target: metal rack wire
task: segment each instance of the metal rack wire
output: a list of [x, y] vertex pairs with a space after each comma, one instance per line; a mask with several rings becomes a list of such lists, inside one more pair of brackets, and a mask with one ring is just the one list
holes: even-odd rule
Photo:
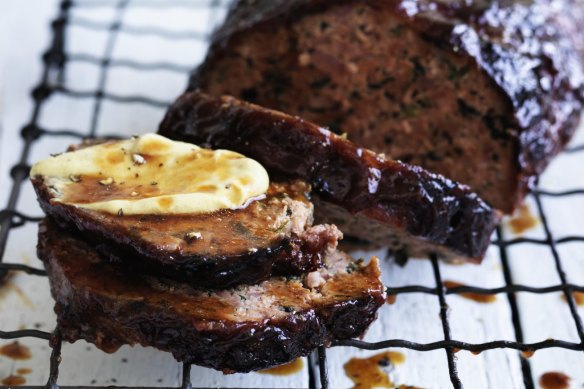
[[[478, 352], [500, 348], [531, 352], [551, 347], [580, 351], [584, 351], [584, 330], [572, 292], [584, 292], [584, 286], [568, 283], [558, 248], [562, 244], [572, 242], [584, 242], [584, 236], [571, 236], [560, 239], [554, 237], [542, 205], [542, 198], [584, 195], [584, 189], [559, 192], [542, 191], [537, 184], [533, 194], [545, 233], [545, 239], [519, 238], [506, 241], [499, 226], [492, 244], [498, 248], [501, 259], [505, 286], [491, 289], [468, 286], [444, 288], [437, 257], [430, 257], [436, 287], [410, 285], [396, 288], [388, 287], [387, 292], [394, 295], [418, 293], [435, 295], [439, 304], [443, 336], [443, 340], [424, 344], [405, 339], [390, 339], [372, 343], [358, 340], [338, 341], [331, 346], [355, 347], [368, 350], [376, 350], [390, 348], [405, 348], [418, 351], [445, 350], [451, 383], [454, 388], [461, 388], [462, 384], [458, 375], [455, 353], [458, 349]], [[3, 257], [11, 230], [22, 226], [27, 223], [36, 223], [41, 219], [16, 211], [16, 205], [29, 171], [28, 159], [33, 143], [44, 137], [74, 136], [80, 139], [95, 136], [103, 102], [107, 100], [116, 103], [139, 103], [164, 108], [170, 103], [138, 95], [127, 96], [108, 93], [105, 88], [109, 68], [124, 67], [132, 69], [166, 70], [187, 73], [191, 68], [169, 62], [145, 63], [138, 61], [112, 59], [112, 53], [118, 33], [122, 30], [130, 34], [151, 34], [173, 38], [207, 40], [208, 35], [192, 32], [178, 32], [167, 30], [127, 26], [122, 23], [122, 17], [127, 8], [132, 5], [131, 0], [83, 1], [61, 0], [58, 17], [52, 22], [53, 36], [50, 46], [43, 56], [44, 69], [40, 83], [33, 91], [34, 108], [28, 123], [21, 132], [23, 142], [19, 160], [11, 169], [12, 184], [6, 207], [0, 211], [0, 262]], [[489, 295], [505, 294], [509, 305], [516, 341], [497, 340], [483, 343], [473, 344], [452, 339], [446, 299], [446, 295], [468, 293]], [[580, 342], [572, 342], [550, 339], [534, 343], [525, 343], [518, 305], [515, 296], [517, 292], [540, 294], [562, 292], [567, 302]], [[508, 248], [516, 245], [541, 245], [549, 247], [554, 260], [557, 273], [561, 282], [556, 285], [545, 287], [534, 287], [514, 283], [509, 261]], [[89, 132], [45, 129], [39, 122], [39, 112], [46, 101], [56, 94], [94, 99]], [[98, 30], [107, 35], [107, 41], [103, 57], [67, 54], [65, 44], [66, 28], [72, 25]], [[0, 330], [0, 339], [15, 339], [23, 337], [30, 337], [47, 340], [52, 350], [50, 358], [50, 374], [45, 387], [56, 388], [61, 356], [61, 337], [58, 328], [51, 333], [33, 329], [10, 331]], [[87, 63], [99, 67], [98, 89], [91, 91], [74, 91], [63, 85], [63, 72], [67, 64], [75, 62]], [[74, 7], [104, 6], [105, 2], [116, 10], [111, 23], [100, 23], [79, 18], [70, 19], [70, 10]], [[143, 7], [157, 7], [173, 5], [179, 7], [204, 7], [215, 9], [227, 6], [229, 0], [171, 0], [164, 2], [142, 0], [139, 4]], [[317, 358], [312, 358], [310, 365], [318, 366], [318, 374], [309, 368], [310, 387], [328, 388], [329, 384], [326, 349], [320, 346]], [[13, 263], [0, 263], [0, 275], [10, 271], [16, 271], [35, 276], [46, 276], [45, 271], [24, 265]], [[525, 388], [534, 388], [529, 359], [520, 358]], [[190, 365], [184, 363], [181, 388], [190, 388]], [[584, 144], [566, 151], [570, 153], [584, 153]]]

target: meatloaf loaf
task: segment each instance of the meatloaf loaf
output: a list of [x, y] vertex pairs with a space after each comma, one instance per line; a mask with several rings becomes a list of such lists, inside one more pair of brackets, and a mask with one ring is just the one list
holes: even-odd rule
[[339, 0], [239, 0], [231, 10], [224, 24], [215, 34], [207, 58], [191, 78], [191, 89], [200, 88], [214, 95], [228, 94], [271, 108], [300, 116], [338, 132], [343, 131], [357, 144], [406, 162], [418, 165], [467, 185], [496, 208], [509, 214], [523, 198], [530, 184], [569, 140], [579, 121], [583, 100], [582, 52], [584, 41], [581, 29], [584, 24], [583, 5], [572, 0], [513, 0], [505, 1], [419, 0]]
[[302, 119], [243, 102], [229, 97], [216, 98], [200, 92], [191, 92], [182, 96], [171, 106], [159, 128], [159, 132], [167, 137], [213, 148], [222, 148], [237, 151], [261, 163], [273, 177], [303, 180], [312, 185], [317, 221], [334, 223], [346, 234], [405, 249], [414, 257], [434, 252], [448, 259], [460, 259], [478, 262], [482, 259], [489, 244], [491, 235], [498, 218], [497, 213], [466, 187], [417, 167], [386, 159], [345, 139]]
[[46, 221], [40, 225], [38, 254], [47, 269], [59, 325], [64, 339], [72, 342], [81, 339], [91, 342], [106, 352], [115, 352], [122, 344], [150, 346], [172, 353], [177, 360], [197, 364], [227, 372], [248, 372], [288, 362], [311, 351], [321, 345], [327, 345], [336, 340], [360, 336], [374, 319], [378, 308], [384, 303], [385, 291], [379, 279], [379, 267], [375, 258], [367, 266], [340, 252], [331, 252], [325, 260], [325, 267], [304, 277], [275, 277], [256, 285], [241, 286], [221, 291], [194, 290], [186, 286], [124, 272], [103, 261], [89, 245]]

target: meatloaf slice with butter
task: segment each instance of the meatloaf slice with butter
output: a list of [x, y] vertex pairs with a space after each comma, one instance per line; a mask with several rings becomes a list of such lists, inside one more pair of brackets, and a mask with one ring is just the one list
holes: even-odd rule
[[213, 368], [228, 373], [253, 371], [288, 362], [300, 356], [306, 355], [319, 346], [328, 345], [333, 341], [361, 336], [375, 318], [378, 308], [384, 304], [385, 290], [379, 278], [380, 271], [375, 257], [368, 265], [355, 261], [345, 254], [337, 251], [329, 253], [324, 262], [324, 267], [303, 277], [275, 277], [256, 285], [241, 286], [221, 291], [202, 291], [156, 279], [123, 272], [103, 261], [91, 246], [46, 221], [40, 224], [38, 254], [48, 273], [60, 329], [66, 341], [87, 340], [106, 352], [114, 352], [123, 344], [150, 346], [172, 353], [177, 360]]
[[[74, 233], [111, 261], [139, 271], [184, 282], [194, 287], [224, 288], [244, 283], [253, 283], [266, 279], [272, 275], [298, 275], [318, 268], [327, 252], [335, 249], [341, 233], [335, 226], [323, 225], [313, 226], [313, 206], [306, 197], [310, 187], [303, 182], [271, 183], [265, 199], [253, 201], [244, 208], [232, 210], [226, 209], [207, 214], [165, 215], [114, 215], [55, 201], [59, 194], [46, 185], [43, 177], [31, 177], [43, 211], [62, 227]], [[75, 185], [99, 185], [86, 179]]]
[[345, 139], [302, 119], [247, 103], [228, 97], [215, 98], [200, 92], [191, 92], [182, 96], [171, 106], [158, 131], [166, 137], [215, 148], [225, 148], [239, 152], [261, 163], [273, 177], [300, 179], [312, 185], [317, 220], [334, 223], [346, 234], [392, 246], [405, 248], [412, 257], [434, 252], [445, 258], [478, 262], [482, 259], [489, 244], [491, 234], [498, 219], [497, 213], [466, 187], [417, 167], [386, 159]]
[[191, 90], [198, 88], [215, 95], [226, 94], [301, 117], [337, 131], [344, 131], [356, 144], [427, 169], [468, 185], [492, 206], [509, 214], [521, 200], [533, 180], [565, 145], [577, 127], [583, 103], [583, 76], [582, 72], [584, 9], [581, 1], [567, 0], [508, 1], [412, 0], [339, 0], [242, 0], [235, 2], [225, 22], [214, 35], [207, 58], [191, 79]]

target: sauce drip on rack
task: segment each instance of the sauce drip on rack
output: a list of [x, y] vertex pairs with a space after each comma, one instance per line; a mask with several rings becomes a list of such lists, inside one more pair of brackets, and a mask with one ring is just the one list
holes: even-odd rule
[[522, 204], [511, 219], [508, 221], [508, 225], [514, 234], [520, 235], [539, 224], [539, 218], [531, 213], [529, 206], [526, 204]]
[[539, 380], [540, 386], [544, 389], [565, 389], [569, 388], [569, 382], [571, 379], [569, 376], [561, 372], [547, 372], [542, 375]]
[[[466, 293], [455, 294], [461, 297], [480, 303], [492, 303], [497, 300], [497, 296], [489, 294], [483, 294], [468, 292], [464, 292]], [[467, 286], [463, 284], [455, 281], [446, 280], [442, 282], [447, 289], [457, 288], [455, 287]]]
[[26, 360], [31, 358], [31, 354], [30, 349], [26, 346], [21, 344], [17, 341], [10, 343], [0, 347], [0, 355], [4, 356], [11, 359], [18, 360]]
[[26, 379], [24, 377], [16, 375], [11, 375], [6, 377], [1, 381], [2, 385], [11, 386], [24, 385], [22, 384], [26, 383]]
[[379, 387], [386, 388], [403, 387], [405, 388], [409, 386], [396, 386], [390, 379], [387, 373], [382, 370], [382, 367], [386, 367], [392, 364], [394, 365], [404, 363], [405, 357], [402, 353], [396, 352], [384, 352], [367, 358], [351, 358], [344, 366], [345, 373], [355, 384], [354, 389], [366, 389]]
[[[577, 306], [584, 306], [584, 292], [580, 292], [576, 291], [571, 293], [573, 294], [572, 295]], [[565, 295], [562, 294], [561, 296], [562, 300], [566, 301], [566, 299]]]
[[524, 358], [530, 358], [534, 355], [535, 351], [536, 350], [524, 350], [526, 351], [522, 351], [521, 353]]

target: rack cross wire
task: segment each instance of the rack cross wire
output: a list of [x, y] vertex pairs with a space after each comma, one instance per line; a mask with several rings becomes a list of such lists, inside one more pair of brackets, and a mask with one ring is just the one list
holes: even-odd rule
[[[21, 264], [2, 262], [11, 230], [29, 223], [38, 223], [42, 218], [17, 211], [17, 203], [30, 169], [28, 161], [33, 143], [44, 137], [74, 137], [79, 139], [96, 137], [104, 100], [120, 104], [137, 103], [164, 108], [170, 103], [139, 95], [119, 95], [105, 90], [109, 69], [115, 67], [145, 70], [164, 70], [186, 74], [193, 68], [168, 62], [145, 63], [141, 61], [112, 59], [112, 55], [119, 32], [138, 35], [148, 34], [173, 39], [191, 39], [207, 42], [216, 17], [214, 12], [229, 5], [230, 0], [170, 0], [166, 1], [144, 0], [134, 3], [130, 0], [88, 0], [84, 1], [62, 0], [58, 16], [52, 23], [52, 40], [49, 48], [43, 55], [43, 70], [40, 82], [32, 92], [34, 106], [29, 121], [21, 130], [22, 146], [19, 160], [10, 170], [12, 182], [6, 207], [0, 211], [0, 276], [10, 271], [22, 272], [34, 276], [47, 276], [44, 270]], [[336, 341], [332, 347], [354, 347], [366, 350], [377, 350], [391, 348], [403, 348], [420, 351], [444, 350], [447, 358], [450, 380], [454, 388], [463, 388], [458, 374], [455, 353], [459, 350], [478, 352], [500, 348], [531, 352], [548, 348], [561, 348], [584, 352], [584, 329], [572, 292], [584, 292], [584, 286], [568, 282], [557, 245], [573, 242], [584, 242], [584, 236], [569, 236], [559, 239], [555, 238], [542, 205], [542, 197], [563, 197], [584, 195], [584, 189], [555, 192], [540, 190], [538, 181], [532, 193], [545, 233], [545, 239], [521, 238], [505, 240], [501, 227], [497, 228], [492, 244], [499, 250], [505, 286], [496, 288], [485, 288], [470, 286], [445, 288], [436, 256], [430, 257], [436, 287], [410, 285], [399, 287], [387, 287], [387, 293], [392, 295], [411, 294], [429, 294], [437, 297], [444, 340], [428, 343], [420, 343], [405, 339], [390, 339], [374, 342], [355, 340]], [[508, 302], [516, 341], [498, 340], [481, 343], [469, 343], [452, 339], [446, 295], [466, 293], [488, 295], [505, 294]], [[567, 302], [580, 343], [549, 339], [534, 343], [525, 343], [516, 292], [539, 294], [562, 292]], [[190, 31], [180, 32], [158, 28], [147, 28], [123, 25], [123, 16], [127, 9], [136, 4], [142, 7], [204, 7], [211, 10], [207, 34]], [[514, 283], [507, 250], [512, 246], [526, 244], [547, 246], [552, 254], [560, 283], [552, 286], [536, 287]], [[89, 129], [86, 133], [75, 129], [47, 129], [39, 121], [39, 114], [44, 103], [57, 94], [83, 99], [94, 99]], [[52, 333], [35, 329], [26, 329], [11, 331], [0, 330], [0, 339], [36, 338], [48, 341], [52, 350], [49, 363], [49, 377], [46, 385], [32, 388], [58, 388], [57, 383], [61, 358], [61, 336], [57, 327]], [[66, 30], [70, 25], [107, 33], [107, 39], [102, 58], [86, 54], [69, 54], [66, 50]], [[64, 85], [63, 76], [66, 65], [76, 62], [99, 66], [98, 86], [96, 90], [86, 91], [73, 90]], [[309, 383], [312, 388], [329, 386], [326, 347], [319, 347], [316, 356], [309, 356], [309, 365], [318, 367], [309, 369]], [[110, 24], [80, 18], [70, 18], [70, 10], [75, 7], [100, 7], [111, 6], [115, 11]], [[534, 386], [529, 359], [519, 357], [525, 388], [530, 389]], [[183, 363], [181, 388], [191, 388], [190, 364]], [[584, 153], [584, 144], [567, 149], [566, 153]], [[116, 137], [116, 134], [100, 134], [101, 137]]]

